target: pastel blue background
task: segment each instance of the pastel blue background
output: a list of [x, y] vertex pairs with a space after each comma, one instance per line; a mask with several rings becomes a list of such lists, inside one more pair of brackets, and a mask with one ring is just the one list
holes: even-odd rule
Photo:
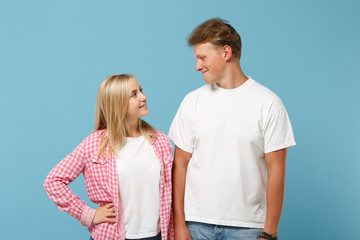
[[[134, 73], [143, 86], [148, 98], [150, 113], [145, 119], [166, 133], [184, 95], [204, 84], [202, 76], [194, 70], [195, 64], [192, 49], [186, 45], [186, 37], [196, 25], [211, 17], [221, 17], [229, 20], [242, 36], [243, 46], [241, 64], [245, 73], [274, 91], [281, 97], [289, 112], [298, 145], [289, 150], [287, 173], [286, 198], [280, 228], [280, 239], [357, 239], [360, 220], [359, 164], [360, 109], [359, 105], [360, 55], [360, 3], [356, 1], [288, 1], [234, 1], [184, 1], [135, 0], [131, 1], [6, 1], [0, 1], [0, 77], [1, 195], [1, 239], [88, 239], [89, 233], [79, 222], [58, 210], [43, 191], [42, 184], [48, 172], [93, 130], [95, 101], [98, 86], [106, 76], [117, 73]], [[70, 185], [74, 192], [88, 202], [82, 176]]]

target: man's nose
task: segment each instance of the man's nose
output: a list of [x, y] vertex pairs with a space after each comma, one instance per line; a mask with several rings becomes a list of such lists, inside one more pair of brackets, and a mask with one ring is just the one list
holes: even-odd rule
[[201, 71], [202, 67], [202, 65], [198, 59], [196, 62], [195, 70], [197, 71]]

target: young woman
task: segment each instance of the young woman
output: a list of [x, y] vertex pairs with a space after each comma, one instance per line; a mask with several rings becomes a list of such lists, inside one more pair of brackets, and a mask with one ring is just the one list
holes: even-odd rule
[[[87, 226], [93, 240], [156, 239], [168, 240], [173, 238], [171, 203], [171, 171], [173, 160], [172, 147], [167, 137], [161, 132], [154, 129], [140, 118], [149, 113], [146, 103], [146, 98], [137, 80], [131, 75], [111, 75], [101, 83], [98, 92], [96, 106], [95, 131], [85, 138], [76, 149], [58, 164], [54, 168], [45, 179], [44, 188], [52, 201], [61, 209], [80, 221], [82, 225]], [[89, 199], [100, 206], [96, 210], [89, 207], [69, 189], [68, 184], [78, 177], [81, 172], [84, 176], [85, 183]]]

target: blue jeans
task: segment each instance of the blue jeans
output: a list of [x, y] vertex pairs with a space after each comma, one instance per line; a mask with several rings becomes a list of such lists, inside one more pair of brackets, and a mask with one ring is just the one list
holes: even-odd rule
[[[157, 236], [145, 238], [135, 239], [138, 240], [161, 240], [161, 232], [159, 232], [159, 234]], [[91, 237], [90, 235], [90, 240], [95, 240]], [[136, 240], [134, 239], [125, 239], [128, 240]]]
[[236, 227], [216, 225], [197, 222], [188, 221], [186, 223], [189, 231], [191, 235], [192, 240], [257, 240], [259, 235], [261, 235], [263, 228], [250, 228]]

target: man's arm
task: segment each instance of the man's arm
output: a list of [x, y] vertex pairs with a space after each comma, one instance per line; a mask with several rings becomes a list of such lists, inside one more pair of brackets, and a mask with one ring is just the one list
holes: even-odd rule
[[185, 220], [184, 209], [184, 197], [185, 187], [186, 175], [188, 164], [191, 158], [192, 154], [184, 151], [177, 147], [175, 149], [175, 154], [173, 168], [173, 175], [172, 179], [173, 187], [173, 197], [174, 217], [175, 239], [180, 240], [191, 240], [190, 234], [186, 226]]
[[265, 156], [267, 166], [268, 180], [266, 193], [267, 205], [267, 211], [265, 224], [264, 231], [272, 235], [278, 235], [278, 230], [282, 209], [284, 200], [285, 182], [285, 171], [286, 165], [287, 149], [285, 148], [274, 152], [266, 153]]

